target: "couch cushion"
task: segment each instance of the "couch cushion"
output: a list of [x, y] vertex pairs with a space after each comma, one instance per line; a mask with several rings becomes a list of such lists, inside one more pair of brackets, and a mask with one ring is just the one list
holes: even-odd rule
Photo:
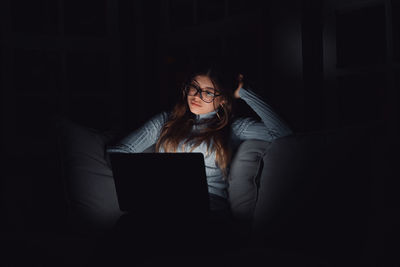
[[272, 142], [267, 152], [263, 158], [264, 166], [260, 179], [259, 195], [253, 219], [253, 238], [258, 242], [276, 247], [308, 247], [317, 254], [321, 255], [335, 251], [340, 248], [342, 254], [350, 255], [359, 242], [364, 242], [368, 228], [368, 218], [370, 211], [370, 202], [371, 160], [371, 137], [376, 131], [372, 128], [346, 129], [332, 131], [298, 134], [278, 139]]
[[244, 221], [250, 221], [252, 218], [258, 196], [258, 180], [260, 172], [262, 168], [262, 158], [270, 143], [259, 140], [245, 140], [239, 147], [232, 161], [229, 177], [229, 188], [228, 186], [229, 200], [232, 213], [237, 220]]
[[91, 232], [101, 231], [111, 228], [122, 213], [119, 208], [114, 182], [111, 169], [105, 157], [105, 144], [111, 140], [112, 136], [96, 130], [78, 125], [68, 120], [63, 120], [60, 124], [60, 139], [61, 159], [65, 181], [65, 186], [67, 199], [69, 206], [69, 219], [73, 229], [80, 231]]

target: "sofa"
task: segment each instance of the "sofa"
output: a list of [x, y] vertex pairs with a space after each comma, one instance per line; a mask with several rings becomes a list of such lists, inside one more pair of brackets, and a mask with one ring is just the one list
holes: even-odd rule
[[[230, 169], [228, 194], [234, 221], [234, 234], [238, 236], [240, 241], [232, 251], [225, 251], [222, 257], [211, 262], [216, 265], [245, 266], [257, 266], [261, 263], [277, 264], [281, 266], [305, 264], [339, 264], [344, 262], [369, 263], [377, 261], [382, 249], [377, 242], [380, 233], [376, 230], [377, 220], [377, 182], [382, 173], [379, 152], [387, 151], [378, 129], [381, 125], [358, 125], [334, 130], [299, 133], [277, 139], [270, 143], [257, 140], [249, 140], [242, 143], [234, 155]], [[57, 120], [56, 127], [58, 139], [58, 149], [65, 200], [67, 208], [65, 229], [61, 236], [56, 238], [61, 243], [66, 266], [99, 266], [98, 255], [104, 252], [105, 247], [97, 246], [112, 229], [123, 213], [119, 209], [112, 174], [105, 150], [106, 145], [114, 142], [124, 135], [121, 133], [102, 131], [79, 125], [67, 119]]]

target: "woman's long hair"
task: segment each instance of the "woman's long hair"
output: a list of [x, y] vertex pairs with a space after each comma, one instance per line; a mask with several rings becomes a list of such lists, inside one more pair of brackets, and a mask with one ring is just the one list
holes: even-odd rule
[[[207, 146], [207, 153], [216, 152], [216, 164], [223, 171], [226, 177], [226, 170], [231, 158], [231, 152], [229, 147], [231, 115], [232, 111], [232, 91], [235, 85], [235, 77], [222, 72], [217, 66], [211, 66], [192, 73], [184, 83], [182, 90], [182, 96], [171, 112], [169, 119], [164, 125], [159, 138], [156, 144], [156, 152], [160, 151], [161, 147], [166, 152], [176, 152], [180, 143], [183, 150], [188, 143], [193, 151], [197, 147], [204, 142]], [[187, 101], [187, 96], [184, 90], [185, 86], [192, 81], [198, 75], [209, 77], [215, 89], [217, 89], [224, 103], [218, 107], [214, 106], [217, 115], [197, 122], [196, 117], [190, 110]], [[200, 127], [199, 132], [192, 133], [192, 128], [195, 123], [204, 124], [204, 127]]]

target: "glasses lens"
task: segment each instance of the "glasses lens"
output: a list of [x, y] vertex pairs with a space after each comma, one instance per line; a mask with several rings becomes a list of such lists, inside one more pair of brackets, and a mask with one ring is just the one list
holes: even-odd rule
[[194, 87], [196, 86], [190, 85], [186, 88], [186, 90], [188, 94], [188, 95], [193, 96], [197, 94], [198, 88]]
[[202, 91], [202, 94], [201, 94], [203, 101], [204, 101], [208, 103], [212, 102], [214, 98], [214, 94], [206, 91]]

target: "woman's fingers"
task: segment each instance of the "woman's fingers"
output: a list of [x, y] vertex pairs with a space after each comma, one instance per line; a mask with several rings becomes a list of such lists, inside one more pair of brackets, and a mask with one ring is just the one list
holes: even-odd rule
[[237, 80], [238, 78], [238, 86], [234, 93], [234, 97], [236, 98], [240, 98], [239, 93], [240, 89], [243, 85], [243, 74], [239, 74]]

